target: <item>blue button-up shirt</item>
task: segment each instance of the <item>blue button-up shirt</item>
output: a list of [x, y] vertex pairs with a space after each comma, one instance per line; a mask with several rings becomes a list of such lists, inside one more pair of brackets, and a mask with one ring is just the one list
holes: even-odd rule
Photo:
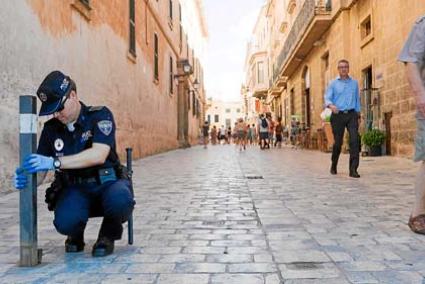
[[330, 83], [326, 92], [325, 97], [325, 105], [328, 106], [331, 104], [335, 105], [340, 111], [350, 110], [354, 109], [357, 113], [361, 111], [360, 97], [359, 92], [358, 82], [350, 77], [344, 80], [338, 77]]

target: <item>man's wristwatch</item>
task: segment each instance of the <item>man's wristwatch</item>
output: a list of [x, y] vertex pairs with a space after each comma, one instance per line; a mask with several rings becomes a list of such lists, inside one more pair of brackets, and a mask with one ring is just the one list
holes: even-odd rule
[[61, 166], [61, 162], [58, 157], [54, 157], [53, 164], [55, 170], [59, 170]]

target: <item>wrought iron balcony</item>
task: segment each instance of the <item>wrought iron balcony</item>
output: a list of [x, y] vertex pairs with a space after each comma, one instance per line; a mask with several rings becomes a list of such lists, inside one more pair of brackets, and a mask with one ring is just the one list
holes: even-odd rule
[[291, 28], [278, 57], [273, 72], [273, 81], [274, 83], [279, 76], [289, 76], [297, 68], [300, 63], [310, 51], [313, 47], [314, 43], [318, 41], [330, 26], [332, 21], [331, 14], [331, 0], [305, 0], [305, 1]]

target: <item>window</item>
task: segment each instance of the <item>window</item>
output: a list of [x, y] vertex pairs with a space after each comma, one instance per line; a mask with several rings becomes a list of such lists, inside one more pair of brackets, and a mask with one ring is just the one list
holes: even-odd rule
[[172, 21], [173, 17], [173, 1], [171, 0], [169, 0], [169, 17]]
[[158, 40], [158, 36], [155, 32], [154, 37], [154, 78], [155, 80], [159, 80], [159, 76], [158, 61], [159, 55], [158, 57], [159, 51]]
[[90, 7], [90, 0], [80, 0], [80, 2], [81, 2], [87, 6]]
[[81, 14], [86, 20], [90, 21], [91, 19], [91, 11], [92, 9], [90, 5], [91, 0], [73, 0], [70, 5], [73, 8]]
[[193, 48], [192, 50], [192, 66], [196, 65], [195, 64], [195, 53]]
[[362, 40], [371, 35], [372, 31], [371, 15], [370, 17], [370, 15], [366, 17], [361, 24], [361, 38]]
[[192, 115], [194, 116], [196, 113], [196, 101], [195, 92], [192, 92]]
[[264, 66], [263, 62], [258, 62], [257, 65], [257, 80], [258, 84], [260, 84], [264, 83]]
[[189, 59], [189, 48], [190, 50], [188, 42], [188, 37], [186, 33], [186, 57], [188, 61]]
[[237, 110], [236, 108], [236, 112], [239, 113], [242, 111], [238, 108]]
[[129, 51], [132, 55], [136, 55], [136, 49], [135, 30], [135, 0], [129, 0]]
[[207, 115], [207, 120], [210, 125], [211, 122], [211, 115]]
[[182, 49], [183, 34], [182, 21], [182, 15], [181, 6], [179, 3], [179, 41], [180, 53]]
[[295, 93], [293, 87], [290, 92], [290, 114], [293, 115], [295, 114]]
[[170, 55], [169, 64], [169, 93], [172, 94], [173, 94], [173, 76], [174, 78], [173, 69], [173, 59]]
[[226, 114], [227, 113], [230, 113], [231, 111], [231, 109], [225, 109]]
[[219, 115], [214, 115], [214, 122], [217, 123], [219, 122]]

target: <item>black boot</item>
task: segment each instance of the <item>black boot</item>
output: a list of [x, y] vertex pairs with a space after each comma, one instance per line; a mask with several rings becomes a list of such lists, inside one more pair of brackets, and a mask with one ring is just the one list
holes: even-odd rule
[[99, 236], [98, 240], [96, 242], [93, 247], [92, 254], [93, 257], [103, 257], [112, 254], [114, 250], [114, 240], [112, 240], [104, 236]]
[[85, 246], [83, 234], [79, 235], [81, 236], [76, 237], [68, 236], [68, 237], [65, 242], [65, 251], [68, 253], [74, 253], [83, 251]]

